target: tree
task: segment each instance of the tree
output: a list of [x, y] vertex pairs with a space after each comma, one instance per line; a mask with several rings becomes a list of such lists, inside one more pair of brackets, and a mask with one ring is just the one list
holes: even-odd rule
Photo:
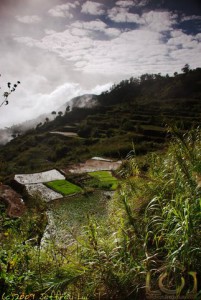
[[190, 70], [190, 68], [189, 64], [185, 64], [185, 66], [181, 69], [183, 73], [187, 74]]
[[[17, 87], [20, 83], [20, 81], [16, 81], [18, 82], [12, 85], [10, 82], [7, 83], [8, 91], [5, 91], [3, 94], [4, 99], [2, 103], [0, 105], [1, 108], [3, 105], [8, 105], [9, 103], [8, 98], [11, 93], [15, 91]], [[1, 77], [1, 73], [0, 75]]]
[[37, 129], [42, 126], [42, 123], [41, 122], [37, 124], [36, 129]]
[[64, 114], [63, 113], [62, 111], [59, 111], [58, 114], [60, 117]]
[[66, 108], [66, 112], [67, 114], [70, 110], [70, 108], [69, 104]]

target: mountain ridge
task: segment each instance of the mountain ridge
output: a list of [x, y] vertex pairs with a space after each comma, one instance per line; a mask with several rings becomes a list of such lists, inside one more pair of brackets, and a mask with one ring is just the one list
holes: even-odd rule
[[[201, 115], [201, 67], [184, 73], [174, 75], [174, 77], [164, 76], [157, 74], [146, 74], [138, 78], [131, 78], [113, 86], [110, 90], [95, 97], [97, 105], [90, 107], [72, 107], [62, 115], [57, 115], [54, 120], [48, 120], [43, 124], [34, 129], [31, 129], [21, 136], [15, 138], [6, 145], [1, 147], [0, 156], [0, 160], [4, 162], [7, 167], [0, 170], [2, 176], [18, 172], [28, 172], [45, 170], [56, 167], [65, 167], [71, 163], [76, 162], [81, 162], [95, 156], [104, 156], [110, 158], [123, 159], [135, 145], [135, 152], [139, 155], [144, 155], [147, 153], [164, 149], [168, 141], [168, 127], [177, 126], [183, 131], [187, 130], [193, 126], [196, 127], [200, 125]], [[77, 133], [70, 136], [58, 135], [59, 132], [70, 132]], [[76, 97], [78, 104], [82, 97]]]
[[[54, 121], [54, 116], [51, 112], [47, 112], [49, 113], [39, 115], [38, 117], [25, 121], [21, 123], [13, 124], [12, 126], [4, 128], [5, 129], [0, 129], [0, 145], [4, 145], [19, 135], [23, 134], [27, 131], [34, 128], [39, 124], [41, 124], [41, 125], [48, 120], [52, 121], [53, 119]], [[83, 94], [83, 95], [75, 97], [74, 97], [58, 108], [54, 110], [57, 115], [56, 111], [59, 112], [65, 113], [67, 107], [69, 106], [69, 110], [70, 109], [77, 107], [82, 108], [80, 107], [85, 107], [89, 108], [97, 105], [97, 98], [98, 96], [94, 94]]]

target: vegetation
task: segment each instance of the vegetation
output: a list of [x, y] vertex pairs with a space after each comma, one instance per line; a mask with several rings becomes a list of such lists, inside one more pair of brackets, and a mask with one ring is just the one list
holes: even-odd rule
[[[87, 299], [145, 299], [145, 281], [149, 282], [150, 274], [152, 285], [158, 288], [159, 276], [168, 273], [168, 279], [165, 284], [166, 291], [176, 289], [176, 293], [185, 296], [192, 290], [192, 281], [189, 274], [195, 271], [200, 279], [201, 261], [201, 220], [200, 216], [201, 200], [200, 182], [201, 172], [201, 132], [198, 128], [186, 134], [183, 135], [173, 129], [174, 138], [165, 154], [151, 154], [147, 156], [148, 171], [144, 172], [138, 165], [132, 150], [119, 173], [122, 182], [113, 199], [101, 201], [97, 194], [94, 198], [72, 198], [69, 203], [63, 200], [61, 207], [58, 200], [53, 209], [55, 216], [57, 230], [62, 238], [58, 242], [55, 236], [50, 237], [46, 246], [32, 247], [31, 241], [34, 236], [37, 222], [32, 212], [32, 217], [26, 217], [27, 221], [20, 220], [5, 222], [1, 230], [1, 279], [3, 283], [3, 291], [7, 295], [14, 293], [34, 293], [40, 299], [45, 292], [46, 299], [51, 299], [50, 294], [60, 294], [76, 298], [78, 294]], [[104, 208], [104, 218], [97, 217], [103, 212], [102, 204]], [[186, 285], [181, 285], [181, 279]], [[162, 296], [165, 292], [161, 290]]]
[[[58, 115], [54, 121], [49, 121], [19, 137], [2, 147], [0, 153], [0, 175], [2, 181], [12, 183], [12, 174], [44, 170], [51, 167], [60, 167], [64, 168], [73, 162], [79, 162], [93, 156], [101, 156], [123, 158], [129, 153], [117, 173], [118, 180], [108, 172], [94, 172], [87, 175], [81, 180], [82, 175], [70, 175], [75, 185], [64, 181], [54, 181], [48, 184], [54, 189], [65, 194], [81, 191], [77, 184], [82, 181], [82, 193], [46, 204], [37, 194], [33, 197], [25, 197], [27, 212], [21, 219], [11, 219], [6, 216], [4, 204], [0, 206], [0, 298], [11, 297], [15, 294], [29, 296], [34, 295], [34, 299], [53, 299], [59, 296], [68, 299], [118, 299], [133, 300], [159, 297], [173, 297], [199, 300], [201, 295], [200, 277], [201, 272], [201, 129], [198, 127], [201, 115], [201, 86], [200, 81], [201, 69], [191, 70], [187, 64], [181, 74], [174, 74], [174, 77], [146, 74], [137, 79], [132, 78], [112, 87], [110, 91], [98, 96], [99, 106], [92, 108], [73, 109], [64, 115]], [[68, 137], [53, 135], [50, 131], [67, 131], [72, 129], [78, 132], [79, 137]], [[114, 196], [110, 197], [108, 192], [91, 189], [91, 186], [114, 189]]]
[[79, 193], [83, 190], [81, 188], [74, 184], [73, 184], [66, 180], [56, 180], [54, 181], [53, 181], [45, 183], [46, 186], [54, 190], [55, 191], [60, 193], [65, 196], [67, 195], [76, 194], [74, 193]]
[[[101, 222], [108, 217], [107, 211], [108, 199], [103, 193], [99, 191], [94, 191], [96, 192], [85, 194], [77, 194], [73, 196], [68, 196], [67, 198], [59, 199], [51, 203], [51, 206], [50, 206], [54, 223], [57, 229], [55, 239], [57, 240], [57, 244], [62, 242], [62, 247], [65, 247], [70, 241], [75, 243], [79, 235], [83, 235], [85, 231], [85, 227], [88, 224], [89, 216], [94, 216], [97, 221]], [[63, 243], [64, 239], [66, 241]]]
[[[163, 76], [159, 74], [147, 74], [143, 75], [139, 78], [131, 78], [113, 86], [110, 91], [104, 93], [96, 98], [99, 105], [92, 108], [74, 108], [63, 115], [57, 115], [53, 121], [49, 121], [42, 124], [35, 129], [27, 131], [24, 135], [18, 136], [1, 148], [0, 155], [0, 161], [9, 164], [6, 168], [0, 169], [0, 176], [6, 176], [21, 173], [42, 171], [54, 167], [63, 167], [68, 165], [73, 162], [84, 161], [93, 156], [103, 156], [120, 159], [124, 158], [130, 150], [135, 144], [135, 150], [137, 155], [143, 155], [152, 151], [164, 149], [171, 134], [167, 134], [166, 125], [176, 124], [181, 131], [188, 130], [192, 127], [197, 127], [200, 122], [201, 100], [200, 102], [201, 90], [201, 86], [200, 82], [201, 70], [200, 68], [193, 70], [189, 68], [188, 72], [177, 74], [172, 77]], [[79, 137], [67, 137], [49, 133], [53, 131], [72, 132], [78, 133]]]
[[96, 180], [93, 180], [91, 183], [91, 184], [93, 187], [105, 189], [114, 190], [117, 188], [118, 183], [117, 179], [113, 176], [112, 176], [111, 172], [107, 171], [96, 171], [94, 172], [89, 172], [88, 174]]

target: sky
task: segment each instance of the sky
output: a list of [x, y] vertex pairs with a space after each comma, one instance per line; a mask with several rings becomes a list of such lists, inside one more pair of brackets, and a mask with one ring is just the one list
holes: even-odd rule
[[1, 103], [3, 99], [3, 94], [7, 89], [7, 82], [16, 83], [19, 79], [21, 83], [9, 97], [9, 104], [0, 107], [0, 128], [2, 128], [34, 118], [41, 114], [55, 110], [72, 98], [87, 93], [99, 94], [103, 91], [109, 89], [111, 85], [124, 79], [128, 79], [133, 76], [137, 77], [145, 73], [158, 73], [171, 75], [175, 72], [181, 72], [181, 68], [188, 63], [192, 69], [201, 66], [201, 0], [97, 0], [93, 1], [77, 0], [0, 0], [0, 89]]

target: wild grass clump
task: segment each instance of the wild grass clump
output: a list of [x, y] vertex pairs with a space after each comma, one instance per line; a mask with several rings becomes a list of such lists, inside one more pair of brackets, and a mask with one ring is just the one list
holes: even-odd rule
[[127, 219], [127, 224], [124, 225], [124, 232], [128, 232], [132, 230], [134, 233], [133, 237], [128, 239], [132, 249], [135, 249], [136, 259], [140, 259], [139, 263], [144, 267], [144, 272], [153, 271], [157, 279], [163, 272], [167, 272], [177, 288], [182, 276], [186, 276], [188, 272], [196, 272], [200, 277], [201, 263], [201, 216], [200, 212], [201, 204], [201, 171], [200, 167], [201, 157], [201, 133], [200, 129], [195, 129], [183, 135], [175, 129], [171, 129], [173, 135], [173, 139], [165, 155], [151, 154], [148, 157], [149, 171], [145, 174], [137, 168], [136, 159], [132, 156], [123, 164], [122, 174], [126, 179], [123, 184], [119, 194], [119, 200], [124, 208], [124, 219]]
[[[175, 137], [169, 148], [168, 152], [164, 158], [158, 157], [152, 157], [153, 162], [148, 174], [150, 180], [148, 188], [151, 192], [155, 191], [154, 196], [149, 203], [146, 209], [147, 226], [146, 229], [147, 233], [146, 238], [147, 249], [150, 253], [150, 255], [158, 253], [158, 255], [164, 257], [160, 267], [171, 269], [178, 269], [182, 271], [200, 270], [201, 264], [201, 232], [200, 203], [201, 191], [199, 185], [198, 179], [201, 174], [199, 170], [199, 166], [201, 161], [201, 134], [200, 130], [196, 129], [187, 134], [181, 135], [177, 130], [173, 132]], [[147, 246], [152, 239], [153, 247]]]

